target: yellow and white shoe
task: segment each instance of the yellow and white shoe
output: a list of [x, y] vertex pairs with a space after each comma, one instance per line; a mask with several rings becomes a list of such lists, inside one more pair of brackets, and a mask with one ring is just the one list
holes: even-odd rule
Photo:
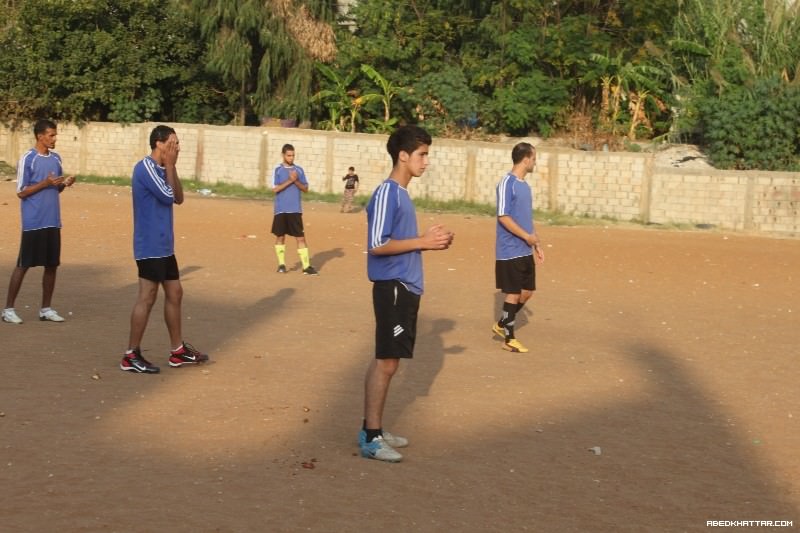
[[516, 339], [510, 339], [503, 343], [503, 349], [511, 352], [520, 353], [527, 353], [529, 350]]
[[504, 340], [505, 338], [505, 332], [504, 328], [500, 326], [496, 321], [492, 326], [492, 330], [494, 334], [498, 336], [502, 339]]

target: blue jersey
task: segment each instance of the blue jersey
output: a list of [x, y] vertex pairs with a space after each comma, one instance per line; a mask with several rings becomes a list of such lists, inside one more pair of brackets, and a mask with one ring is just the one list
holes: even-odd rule
[[[368, 250], [387, 244], [392, 239], [401, 240], [419, 237], [415, 209], [407, 190], [391, 179], [387, 179], [375, 190], [367, 206], [368, 228]], [[378, 255], [368, 254], [367, 261], [368, 276], [371, 281], [399, 280], [413, 293], [421, 295], [424, 289], [421, 250], [416, 250], [396, 255]]]
[[166, 172], [164, 167], [159, 166], [155, 160], [148, 156], [134, 166], [132, 177], [134, 232], [133, 244], [134, 250], [134, 256], [136, 260], [166, 257], [174, 255], [173, 211], [174, 197], [172, 188], [166, 183]]
[[[497, 206], [497, 217], [508, 216], [528, 233], [533, 233], [534, 229], [533, 218], [533, 197], [530, 185], [524, 180], [517, 178], [514, 174], [510, 173], [501, 179], [496, 188]], [[532, 255], [532, 247], [524, 240], [511, 233], [498, 220], [496, 224], [496, 260], [503, 260]]]
[[[58, 187], [49, 186], [36, 193], [21, 200], [22, 231], [61, 227], [59, 193]], [[17, 192], [46, 180], [51, 172], [55, 178], [63, 175], [61, 157], [54, 151], [50, 151], [46, 154], [39, 154], [36, 149], [31, 149], [20, 158], [17, 169]]]
[[[302, 213], [301, 196], [302, 192], [295, 185], [291, 185], [276, 194], [274, 202], [274, 213]], [[296, 165], [287, 167], [282, 164], [276, 167], [273, 172], [272, 183], [273, 188], [289, 180], [289, 174], [291, 170], [296, 170], [298, 181], [304, 185], [309, 186], [306, 177], [302, 168]]]

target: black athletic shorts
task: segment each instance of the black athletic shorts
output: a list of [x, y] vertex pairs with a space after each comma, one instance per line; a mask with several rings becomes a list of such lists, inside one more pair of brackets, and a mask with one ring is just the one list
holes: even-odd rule
[[179, 270], [175, 254], [167, 257], [138, 260], [136, 262], [138, 269], [138, 275], [140, 278], [159, 283], [166, 281], [179, 280], [180, 278]]
[[496, 265], [495, 269], [496, 277], [496, 288], [501, 290], [504, 294], [520, 294], [522, 290], [536, 291], [535, 276], [535, 267], [533, 255], [505, 260], [496, 260]]
[[373, 285], [373, 303], [376, 322], [376, 351], [375, 355], [377, 359], [412, 358], [415, 343], [417, 318], [420, 301], [420, 296], [409, 291], [400, 281], [376, 281]]
[[60, 228], [53, 227], [34, 230], [23, 231], [22, 234], [17, 266], [23, 268], [40, 266], [51, 267], [60, 266], [60, 255], [61, 245]]
[[281, 213], [274, 215], [271, 232], [278, 237], [288, 235], [295, 237], [304, 237], [304, 233], [303, 222], [301, 213]]

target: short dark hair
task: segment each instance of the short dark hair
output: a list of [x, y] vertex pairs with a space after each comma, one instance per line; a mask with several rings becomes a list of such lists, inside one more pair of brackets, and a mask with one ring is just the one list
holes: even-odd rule
[[288, 144], [284, 144], [282, 148], [281, 153], [284, 154], [289, 151], [295, 151], [294, 145], [286, 143]]
[[525, 158], [535, 154], [535, 149], [531, 143], [525, 142], [519, 142], [512, 150], [512, 161], [515, 165], [521, 162]]
[[164, 125], [157, 125], [151, 132], [149, 141], [151, 149], [155, 149], [158, 142], [165, 142], [171, 135], [176, 133], [174, 129], [168, 126]]
[[415, 125], [407, 125], [399, 128], [391, 134], [387, 142], [387, 150], [392, 159], [393, 165], [396, 165], [401, 151], [411, 154], [415, 150], [422, 145], [432, 145], [432, 139], [429, 133], [422, 128]]
[[353, 166], [350, 166], [348, 169], [349, 171], [353, 171], [355, 170]]
[[41, 134], [45, 133], [47, 129], [57, 129], [56, 123], [51, 120], [47, 119], [40, 119], [35, 122], [33, 130], [35, 137], [37, 137]]

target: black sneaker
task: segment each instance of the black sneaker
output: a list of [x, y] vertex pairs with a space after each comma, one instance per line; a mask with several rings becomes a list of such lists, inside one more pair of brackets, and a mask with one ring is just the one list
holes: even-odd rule
[[277, 270], [277, 273], [287, 273], [287, 269], [285, 265], [282, 264], [281, 266], [280, 264]]
[[197, 364], [206, 362], [209, 358], [207, 354], [204, 354], [197, 350], [191, 345], [184, 342], [178, 352], [170, 352], [169, 365], [173, 367], [179, 367], [185, 364]]
[[306, 275], [311, 275], [315, 276], [320, 274], [318, 272], [313, 266], [309, 265], [308, 267], [303, 270], [303, 274]]
[[135, 348], [132, 353], [126, 353], [121, 360], [120, 365], [121, 370], [125, 371], [129, 371], [137, 373], [150, 373], [154, 374], [160, 372], [160, 368], [153, 365], [142, 356], [139, 348]]

